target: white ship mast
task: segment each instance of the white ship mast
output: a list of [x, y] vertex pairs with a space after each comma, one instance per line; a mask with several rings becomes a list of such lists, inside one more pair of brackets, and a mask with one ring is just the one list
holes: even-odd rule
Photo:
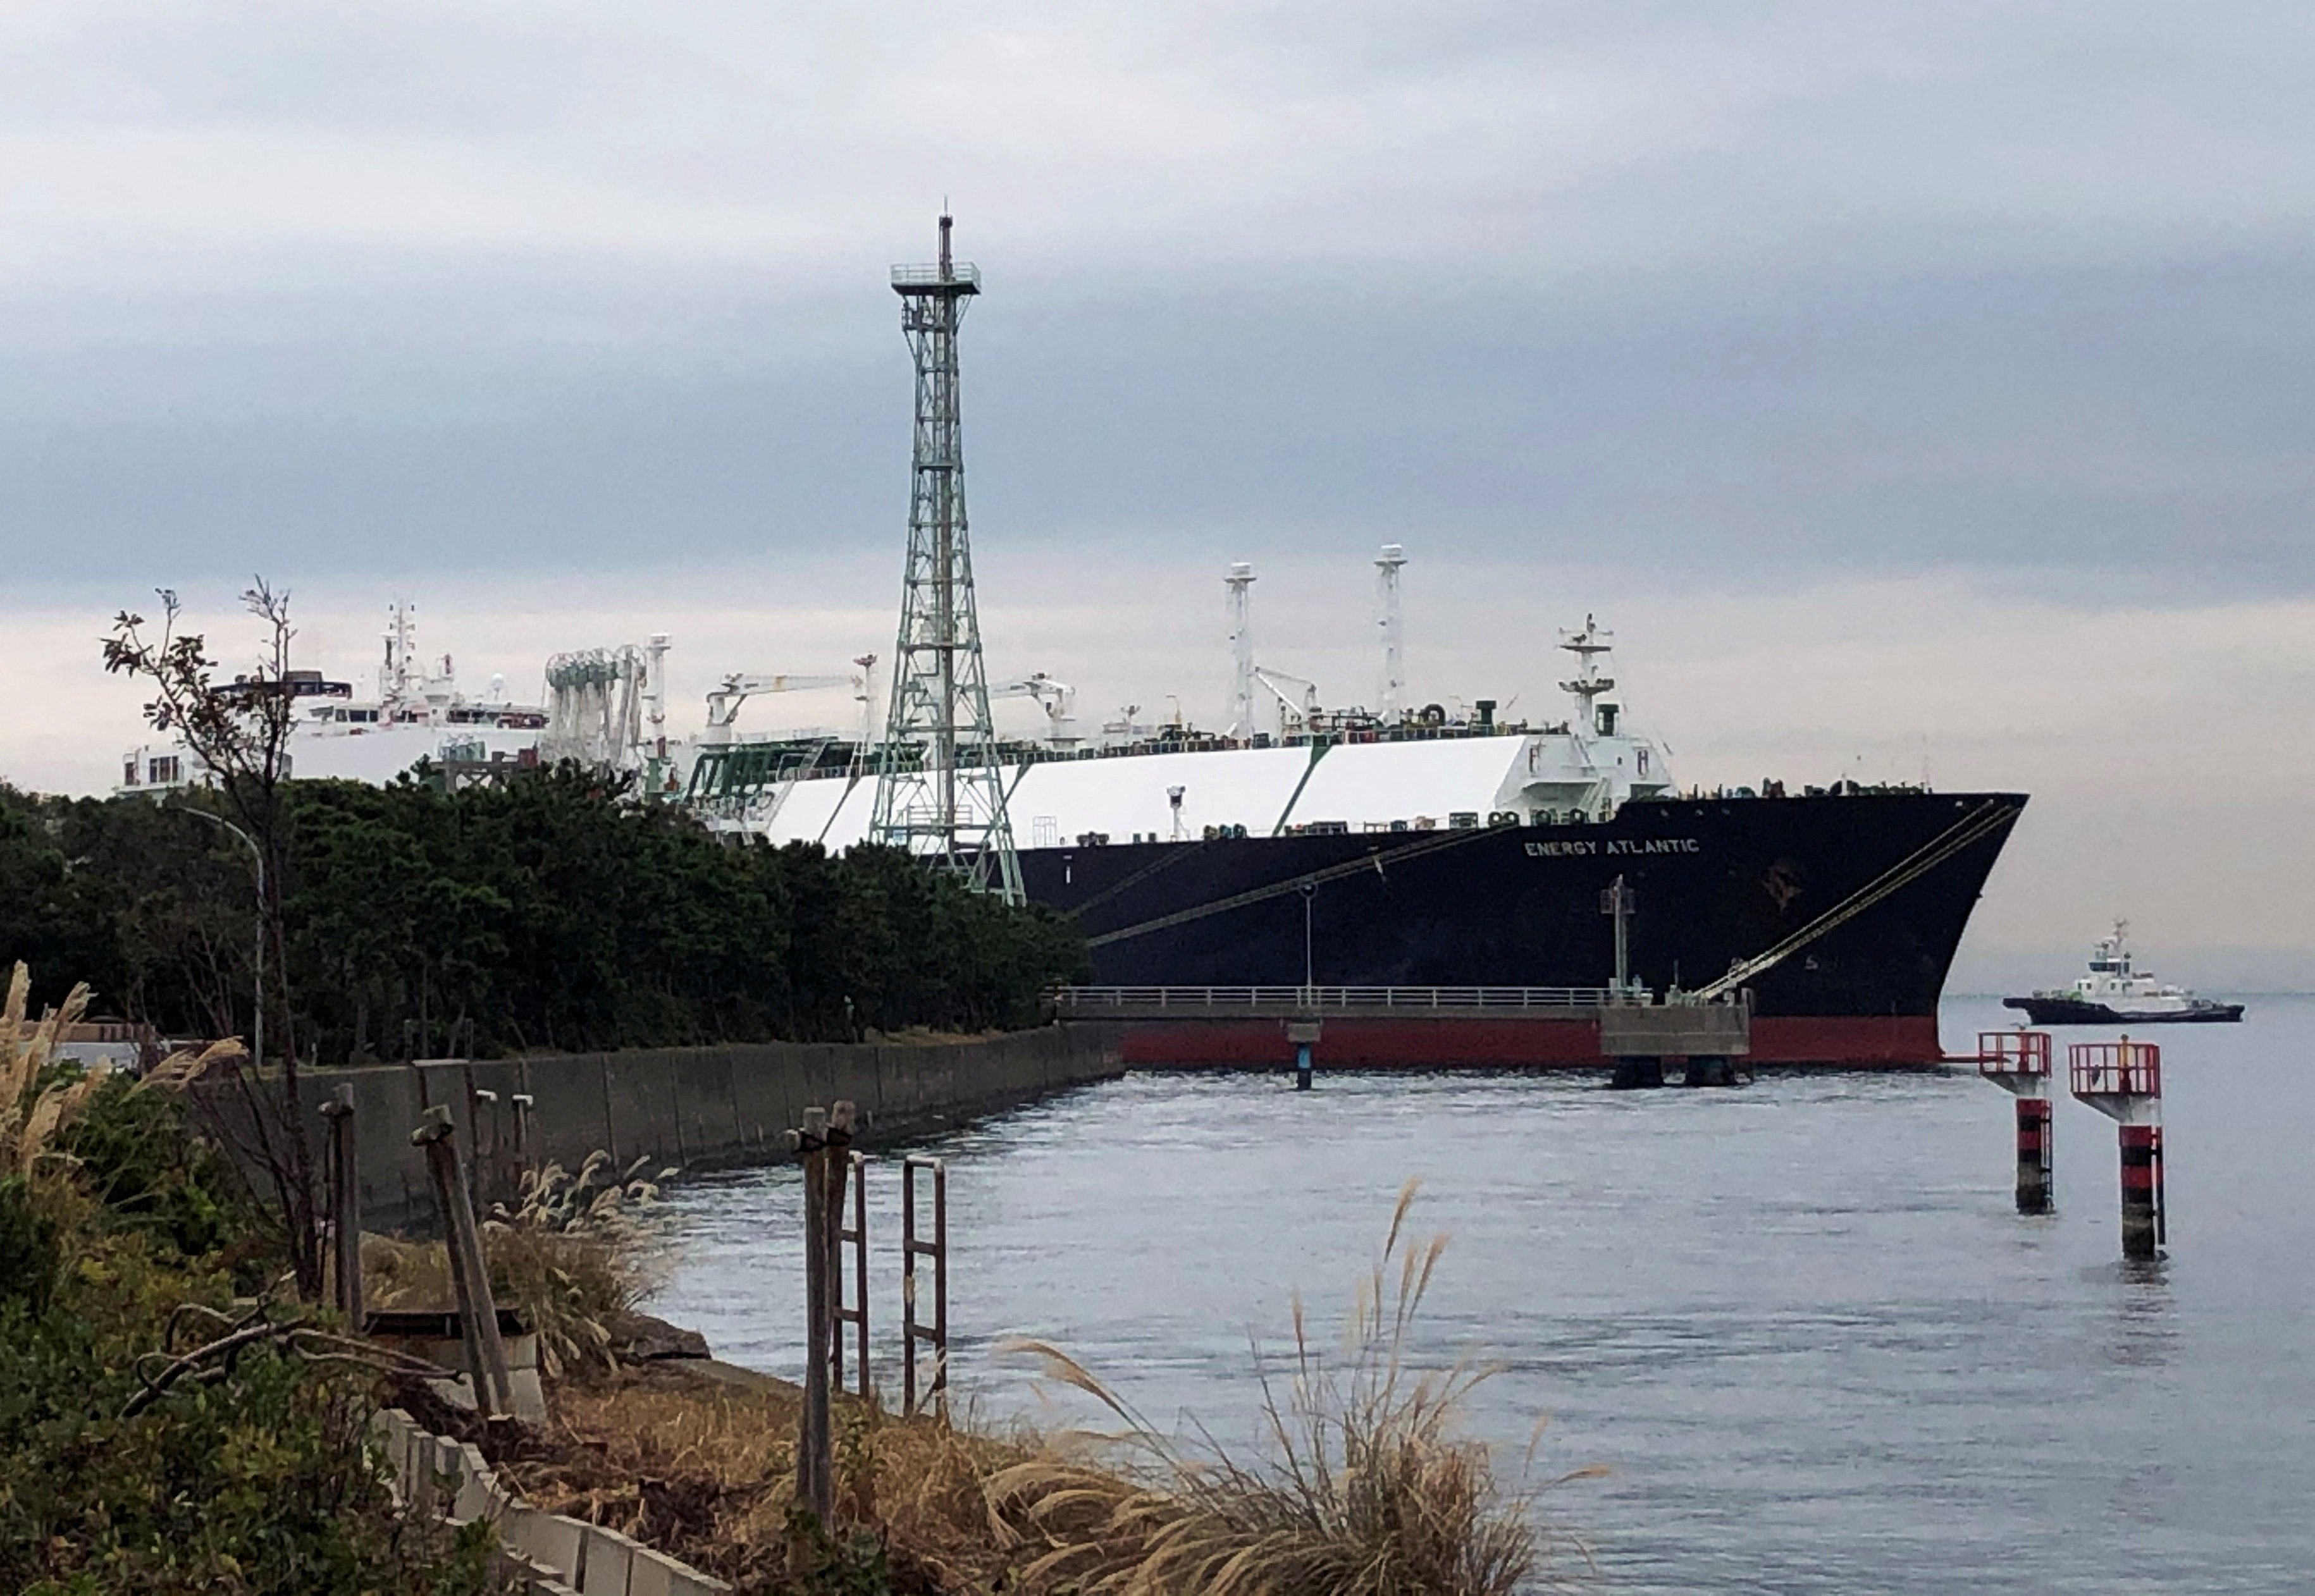
[[405, 600], [394, 600], [389, 607], [389, 625], [384, 634], [384, 658], [377, 696], [383, 705], [393, 706], [407, 703], [412, 696], [415, 633], [414, 605]]
[[1614, 633], [1599, 628], [1593, 616], [1588, 614], [1582, 629], [1562, 629], [1560, 647], [1577, 655], [1580, 662], [1575, 678], [1561, 682], [1559, 686], [1578, 699], [1581, 729], [1586, 735], [1614, 735], [1617, 705], [1598, 704], [1599, 699], [1616, 687], [1615, 678], [1601, 674], [1597, 657], [1612, 651]]
[[1403, 652], [1403, 624], [1398, 572], [1407, 562], [1401, 545], [1385, 544], [1376, 560], [1380, 631], [1384, 659], [1383, 680], [1379, 712], [1384, 725], [1395, 724], [1404, 713], [1405, 672]]
[[1255, 668], [1250, 627], [1250, 586], [1255, 579], [1253, 565], [1241, 562], [1231, 564], [1226, 581], [1232, 666], [1231, 690], [1227, 736], [1246, 740], [1254, 735]]

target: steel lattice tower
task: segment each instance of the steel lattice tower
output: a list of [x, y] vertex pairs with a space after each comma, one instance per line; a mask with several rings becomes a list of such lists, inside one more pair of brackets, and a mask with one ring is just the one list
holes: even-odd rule
[[903, 302], [902, 327], [914, 357], [916, 376], [912, 490], [904, 594], [870, 833], [872, 840], [907, 849], [1017, 905], [1024, 898], [989, 707], [971, 569], [963, 481], [957, 332], [968, 299], [980, 291], [977, 268], [951, 259], [951, 217], [940, 217], [938, 258], [936, 264], [896, 266], [891, 282]]

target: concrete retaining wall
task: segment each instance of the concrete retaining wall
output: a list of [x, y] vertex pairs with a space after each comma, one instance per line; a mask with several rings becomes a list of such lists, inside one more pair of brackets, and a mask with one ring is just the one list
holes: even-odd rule
[[396, 1500], [457, 1525], [486, 1519], [499, 1533], [506, 1572], [515, 1576], [515, 1587], [536, 1596], [719, 1596], [732, 1586], [609, 1530], [565, 1516], [546, 1514], [513, 1495], [494, 1476], [477, 1447], [429, 1433], [400, 1409], [387, 1409], [373, 1414], [370, 1432], [385, 1453]]
[[[1123, 1072], [1115, 1029], [1072, 1024], [951, 1043], [859, 1045], [769, 1043], [569, 1055], [535, 1055], [502, 1060], [313, 1070], [304, 1077], [308, 1109], [317, 1108], [342, 1083], [353, 1086], [364, 1221], [369, 1228], [430, 1228], [435, 1217], [421, 1153], [407, 1139], [429, 1103], [448, 1105], [457, 1120], [463, 1150], [491, 1147], [494, 1126], [511, 1144], [511, 1095], [527, 1091], [534, 1100], [528, 1141], [530, 1164], [557, 1162], [573, 1170], [594, 1150], [607, 1150], [621, 1168], [640, 1157], [688, 1172], [766, 1162], [786, 1156], [785, 1135], [807, 1108], [848, 1098], [858, 1106], [866, 1144], [923, 1136], [978, 1116]], [[478, 1088], [498, 1094], [499, 1107], [485, 1107], [481, 1132], [467, 1121], [466, 1070]], [[312, 1127], [318, 1153], [322, 1120], [314, 1112]]]

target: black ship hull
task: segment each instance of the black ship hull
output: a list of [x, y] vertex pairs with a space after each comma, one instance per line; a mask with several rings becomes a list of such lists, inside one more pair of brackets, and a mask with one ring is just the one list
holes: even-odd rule
[[[1753, 1006], [1752, 1060], [1757, 1063], [1921, 1064], [1940, 1058], [1935, 1010], [1952, 958], [1987, 876], [2025, 800], [2021, 794], [1887, 792], [1819, 796], [1629, 802], [1606, 824], [1494, 827], [1459, 831], [1325, 834], [1038, 848], [1019, 856], [1030, 899], [1077, 916], [1091, 944], [1095, 981], [1118, 987], [1297, 986], [1308, 979], [1325, 986], [1601, 988], [1613, 977], [1613, 935], [1601, 894], [1619, 875], [1634, 896], [1628, 929], [1630, 976], [1656, 991], [1699, 988], [1797, 935], [1805, 942], [1746, 983]], [[1270, 1060], [1276, 1026], [1231, 1043], [1211, 1030], [1151, 1042], [1140, 1049], [1209, 1050], [1213, 1062]], [[1456, 1055], [1508, 1050], [1498, 1061], [1534, 1061], [1535, 1037], [1487, 1039], [1474, 1021], [1455, 1029]], [[1375, 1037], [1376, 1063], [1398, 1046], [1410, 1062], [1446, 1062], [1438, 1036], [1411, 1033], [1398, 1042]]]
[[2027, 1012], [2030, 1023], [2036, 1025], [2122, 1025], [2133, 1027], [2156, 1024], [2240, 1023], [2245, 1008], [2241, 1004], [2203, 1003], [2183, 1011], [2155, 1013], [2118, 1010], [2107, 1005], [2068, 998], [2046, 998], [2036, 996], [2005, 998], [2004, 1006]]

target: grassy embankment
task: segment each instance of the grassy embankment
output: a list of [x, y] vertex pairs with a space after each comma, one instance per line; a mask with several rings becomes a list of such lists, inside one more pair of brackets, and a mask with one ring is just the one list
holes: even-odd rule
[[[625, 1208], [645, 1192], [598, 1170], [533, 1182], [530, 1201], [488, 1230], [497, 1290], [541, 1327], [552, 1415], [545, 1426], [494, 1425], [486, 1445], [529, 1500], [623, 1530], [755, 1592], [1252, 1592], [1502, 1596], [1539, 1573], [1530, 1497], [1498, 1485], [1486, 1450], [1457, 1432], [1458, 1407], [1484, 1370], [1418, 1371], [1407, 1362], [1408, 1334], [1441, 1246], [1405, 1244], [1397, 1219], [1336, 1361], [1321, 1356], [1297, 1326], [1298, 1357], [1271, 1389], [1269, 1444], [1246, 1459], [1167, 1439], [1054, 1348], [1024, 1347], [1118, 1421], [1112, 1434], [992, 1431], [847, 1402], [839, 1407], [838, 1521], [830, 1537], [791, 1511], [798, 1393], [763, 1377], [703, 1378], [676, 1363], [622, 1365], [619, 1321], [644, 1288]], [[21, 978], [0, 1020], [0, 1587], [40, 1592], [483, 1592], [496, 1587], [484, 1537], [450, 1534], [396, 1510], [365, 1428], [377, 1405], [424, 1396], [323, 1311], [286, 1299], [279, 1242], [225, 1160], [189, 1130], [173, 1086], [202, 1066], [182, 1059], [147, 1081], [81, 1078], [49, 1058], [63, 1014], [25, 1024]], [[436, 1251], [373, 1237], [365, 1244], [377, 1302], [445, 1300]]]
[[[1410, 1362], [1413, 1325], [1445, 1243], [1404, 1236], [1410, 1186], [1354, 1309], [1338, 1357], [1314, 1346], [1297, 1310], [1294, 1361], [1264, 1380], [1266, 1444], [1246, 1457], [1166, 1436], [1058, 1348], [1024, 1342], [1015, 1349], [1099, 1404], [1112, 1427], [1100, 1432], [994, 1429], [927, 1416], [906, 1419], [853, 1399], [838, 1404], [838, 1532], [833, 1539], [807, 1531], [791, 1511], [800, 1391], [788, 1383], [731, 1369], [673, 1362], [623, 1369], [609, 1355], [569, 1357], [548, 1388], [553, 1421], [537, 1433], [498, 1438], [502, 1470], [529, 1501], [615, 1528], [754, 1592], [803, 1588], [912, 1592], [1278, 1592], [1287, 1596], [1499, 1596], [1536, 1584], [1546, 1573], [1530, 1491], [1500, 1485], [1488, 1449], [1460, 1433], [1463, 1403], [1488, 1371], [1468, 1364], [1426, 1372]], [[639, 1293], [619, 1258], [634, 1255], [614, 1200], [572, 1244], [598, 1248], [592, 1279], [615, 1285], [600, 1308], [613, 1317]], [[431, 1272], [403, 1254], [388, 1268], [404, 1281]], [[562, 1347], [608, 1346], [610, 1335], [563, 1334]], [[564, 1319], [587, 1314], [566, 1288]]]

